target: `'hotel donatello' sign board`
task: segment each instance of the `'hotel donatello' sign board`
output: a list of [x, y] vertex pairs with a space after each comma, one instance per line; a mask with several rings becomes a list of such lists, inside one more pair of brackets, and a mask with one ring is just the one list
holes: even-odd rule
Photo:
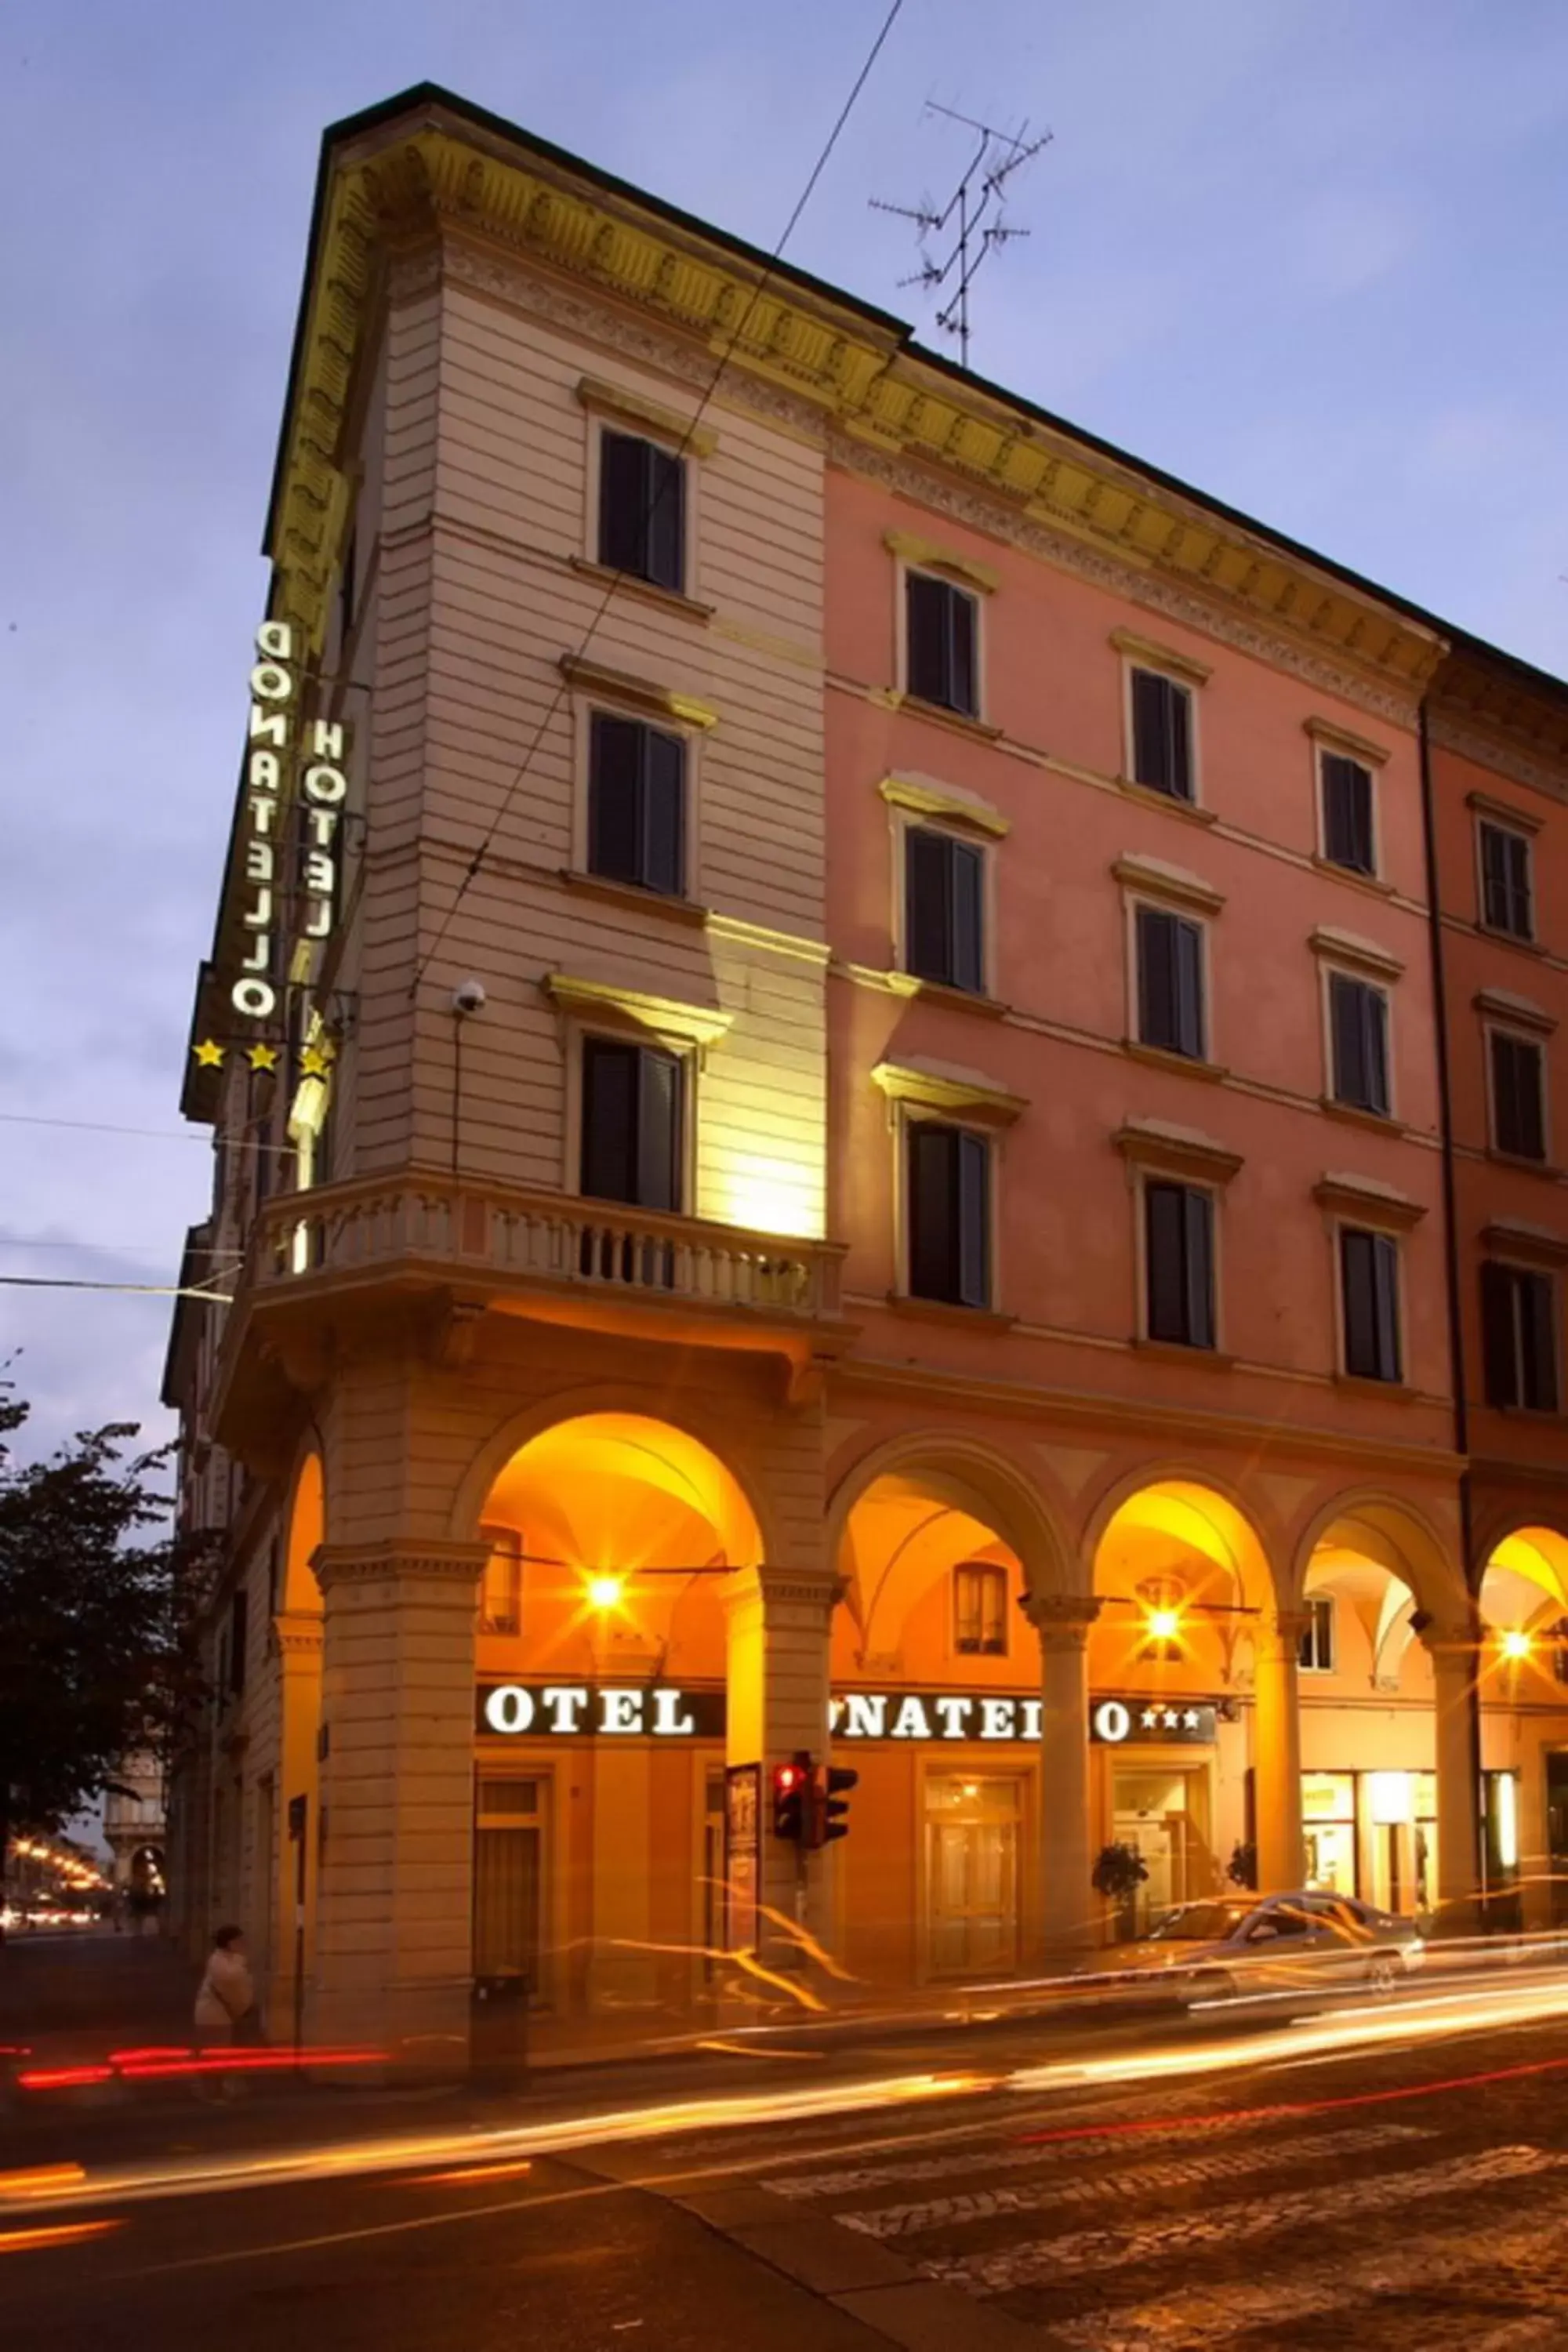
[[[279, 941], [290, 899], [303, 902], [298, 936], [308, 941], [325, 940], [332, 929], [337, 889], [336, 835], [349, 789], [344, 767], [345, 730], [342, 723], [314, 719], [306, 729], [298, 713], [300, 681], [292, 625], [273, 619], [261, 624], [256, 636], [240, 832], [245, 894], [239, 919], [246, 950], [237, 971], [228, 977], [231, 1010], [252, 1022], [267, 1022], [278, 1010]], [[295, 769], [303, 754], [298, 790], [301, 828], [297, 873], [291, 875], [285, 822]]]
[[[534, 1738], [630, 1737], [715, 1739], [725, 1734], [725, 1695], [721, 1690], [668, 1685], [504, 1683], [481, 1685], [477, 1694], [477, 1730], [490, 1736]], [[849, 1692], [830, 1698], [827, 1728], [833, 1741], [973, 1742], [990, 1745], [1039, 1740], [1043, 1706], [1040, 1698], [999, 1694]], [[1110, 1696], [1090, 1700], [1089, 1737], [1097, 1744], [1208, 1744], [1215, 1737], [1214, 1704]]]

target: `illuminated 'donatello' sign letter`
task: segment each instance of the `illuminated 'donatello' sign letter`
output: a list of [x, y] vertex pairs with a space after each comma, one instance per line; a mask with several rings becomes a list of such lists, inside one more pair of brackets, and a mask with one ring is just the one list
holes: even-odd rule
[[[250, 703], [242, 830], [245, 894], [240, 918], [246, 950], [229, 995], [234, 1011], [248, 1020], [264, 1023], [277, 1012], [277, 941], [289, 896], [285, 865], [284, 816], [298, 742], [298, 674], [294, 665], [294, 632], [289, 623], [267, 620], [256, 631], [257, 659], [250, 672]], [[344, 732], [342, 724], [315, 719], [309, 731], [308, 763], [299, 782], [301, 816], [300, 882], [305, 911], [300, 934], [310, 940], [324, 940], [331, 931], [336, 892], [336, 836], [349, 786], [343, 767]]]

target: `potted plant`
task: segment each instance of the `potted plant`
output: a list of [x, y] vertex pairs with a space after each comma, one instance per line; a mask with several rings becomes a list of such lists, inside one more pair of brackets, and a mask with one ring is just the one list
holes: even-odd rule
[[1136, 1847], [1122, 1842], [1114, 1842], [1102, 1848], [1090, 1875], [1094, 1890], [1114, 1906], [1118, 1937], [1124, 1939], [1136, 1932], [1135, 1907], [1137, 1889], [1148, 1880], [1148, 1866]]
[[1257, 1850], [1254, 1842], [1237, 1841], [1226, 1867], [1226, 1876], [1237, 1887], [1256, 1892], [1258, 1884]]

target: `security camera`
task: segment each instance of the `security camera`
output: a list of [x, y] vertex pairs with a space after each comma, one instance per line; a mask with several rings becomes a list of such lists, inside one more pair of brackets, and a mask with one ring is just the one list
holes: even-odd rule
[[487, 992], [483, 982], [477, 978], [471, 977], [461, 981], [453, 991], [451, 1001], [453, 1011], [461, 1017], [481, 1011], [487, 1001]]

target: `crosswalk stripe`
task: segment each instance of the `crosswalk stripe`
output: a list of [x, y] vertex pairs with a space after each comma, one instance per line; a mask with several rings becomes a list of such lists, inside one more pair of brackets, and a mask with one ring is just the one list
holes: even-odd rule
[[[1462, 2289], [1468, 2281], [1484, 2279], [1489, 2312], [1497, 2311], [1498, 2275], [1516, 2263], [1539, 2284], [1542, 2295], [1556, 2303], [1552, 2257], [1568, 2250], [1568, 2191], [1534, 2201], [1529, 2227], [1457, 2247], [1448, 2230], [1404, 2236], [1400, 2244], [1336, 2260], [1331, 2272], [1313, 2255], [1304, 2279], [1207, 2284], [1184, 2294], [1178, 2286], [1151, 2302], [1097, 2309], [1078, 2319], [1051, 2319], [1051, 2339], [1068, 2352], [1103, 2352], [1109, 2338], [1125, 2352], [1208, 2352], [1265, 2323], [1283, 2340], [1295, 2320], [1345, 2312], [1344, 2343], [1375, 2343], [1379, 2335], [1380, 2298], [1459, 2291], [1451, 2344], [1483, 2344], [1487, 2352], [1557, 2352], [1565, 2334], [1561, 2310], [1525, 2315], [1479, 2337], [1474, 2311], [1463, 2307]], [[1440, 2342], [1428, 2321], [1422, 2326], [1422, 2342], [1430, 2347]]]
[[908, 2236], [1003, 2215], [1100, 2200], [1128, 2200], [1149, 2192], [1239, 2180], [1269, 2169], [1301, 2167], [1307, 2161], [1361, 2153], [1434, 2137], [1417, 2126], [1389, 2124], [1354, 2127], [1319, 2136], [1310, 2142], [1272, 2142], [1219, 2148], [1162, 2165], [1133, 2168], [1086, 2179], [1056, 2179], [1020, 2188], [1005, 2187], [864, 2211], [841, 2212], [833, 2217], [841, 2226], [879, 2239]]
[[961, 2256], [932, 2258], [921, 2262], [922, 2273], [981, 2294], [1001, 2294], [1022, 2287], [1054, 2284], [1068, 2274], [1190, 2256], [1209, 2245], [1233, 2246], [1240, 2240], [1286, 2232], [1298, 2226], [1403, 2207], [1416, 2200], [1437, 2198], [1541, 2175], [1568, 2166], [1568, 2156], [1524, 2145], [1415, 2168], [1215, 2206], [1203, 2211], [1115, 2224]]

